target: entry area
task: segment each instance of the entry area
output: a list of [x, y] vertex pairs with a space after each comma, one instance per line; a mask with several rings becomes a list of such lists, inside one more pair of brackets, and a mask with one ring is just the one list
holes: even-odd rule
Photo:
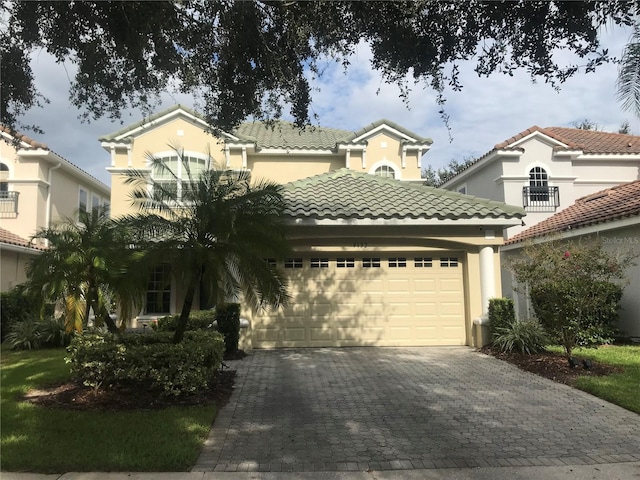
[[462, 252], [432, 251], [356, 252], [298, 254], [280, 265], [288, 279], [291, 298], [289, 306], [278, 311], [262, 312], [253, 317], [252, 334], [253, 348], [366, 346], [454, 346], [466, 344], [465, 313], [465, 298], [463, 276], [464, 256]]

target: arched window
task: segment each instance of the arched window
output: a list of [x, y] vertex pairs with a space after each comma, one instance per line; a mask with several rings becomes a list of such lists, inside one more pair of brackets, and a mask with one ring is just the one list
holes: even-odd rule
[[8, 187], [9, 169], [7, 165], [3, 163], [0, 163], [0, 192], [5, 193], [3, 192], [8, 192]]
[[185, 190], [189, 185], [189, 180], [197, 181], [201, 174], [207, 167], [207, 159], [189, 156], [170, 155], [161, 157], [162, 166], [154, 165], [152, 173], [152, 178], [155, 184], [159, 184], [169, 191], [175, 189], [179, 200]]
[[534, 201], [549, 201], [548, 175], [545, 169], [541, 167], [533, 167], [529, 173], [529, 181], [531, 200]]
[[386, 165], [382, 165], [375, 169], [374, 175], [382, 177], [395, 179], [395, 171], [392, 166]]

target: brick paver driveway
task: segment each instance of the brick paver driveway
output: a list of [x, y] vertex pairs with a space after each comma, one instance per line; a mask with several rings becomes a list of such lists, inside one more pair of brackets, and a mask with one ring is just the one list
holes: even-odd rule
[[235, 395], [216, 420], [212, 433], [194, 471], [317, 471], [407, 469], [475, 466], [552, 465], [640, 461], [640, 416], [584, 393], [519, 370], [512, 366], [466, 348], [345, 348], [341, 349], [305, 349], [254, 351], [244, 360], [230, 363], [238, 370]]

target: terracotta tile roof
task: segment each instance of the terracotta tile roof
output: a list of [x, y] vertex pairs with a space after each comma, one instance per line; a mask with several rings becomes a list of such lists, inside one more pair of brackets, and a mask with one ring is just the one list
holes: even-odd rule
[[32, 244], [27, 240], [5, 229], [0, 227], [0, 243], [19, 246], [27, 248], [31, 248], [35, 250], [44, 250], [44, 247], [39, 246]]
[[557, 232], [561, 232], [571, 229], [582, 228], [587, 226], [611, 221], [623, 218], [640, 215], [640, 179], [632, 182], [623, 184], [580, 198], [572, 205], [539, 223], [519, 233], [508, 240], [505, 244], [511, 244]]
[[606, 132], [559, 127], [546, 127], [543, 132], [574, 148], [581, 149], [584, 153], [593, 154], [640, 154], [640, 136]]
[[284, 184], [284, 196], [289, 204], [288, 215], [297, 219], [304, 218], [319, 220], [336, 220], [423, 219], [454, 220], [473, 219], [520, 219], [525, 215], [522, 208], [441, 189], [372, 175], [343, 168], [335, 171]]
[[15, 131], [3, 125], [0, 125], [0, 133], [5, 133], [11, 136], [17, 140], [26, 143], [29, 147], [37, 149], [44, 149], [48, 150], [47, 145], [36, 141], [25, 135]]

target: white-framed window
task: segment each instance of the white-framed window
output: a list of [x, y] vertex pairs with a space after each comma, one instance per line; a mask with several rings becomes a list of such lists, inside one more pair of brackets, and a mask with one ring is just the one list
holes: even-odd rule
[[86, 189], [80, 188], [79, 191], [78, 210], [80, 213], [84, 213], [88, 211], [88, 207], [89, 195], [88, 191]]
[[414, 267], [417, 268], [428, 268], [433, 266], [433, 258], [429, 257], [418, 257], [414, 258]]
[[538, 202], [545, 202], [549, 200], [548, 175], [545, 169], [541, 167], [534, 167], [529, 172], [530, 200]]
[[155, 267], [152, 272], [149, 281], [147, 289], [145, 306], [144, 310], [144, 314], [166, 314], [170, 313], [171, 294], [171, 270], [169, 264], [162, 264]]
[[380, 268], [381, 264], [381, 260], [378, 256], [377, 258], [373, 257], [362, 258], [362, 267], [365, 268]]
[[458, 258], [456, 257], [441, 257], [440, 260], [440, 267], [457, 267], [458, 265]]
[[158, 158], [163, 166], [154, 165], [151, 172], [151, 177], [154, 183], [160, 185], [168, 191], [172, 191], [175, 189], [178, 199], [182, 198], [183, 193], [189, 186], [189, 179], [196, 181], [202, 173], [207, 169], [208, 159], [203, 157], [192, 155], [186, 155], [180, 156], [174, 154], [172, 155], [160, 155]]
[[328, 268], [329, 266], [329, 259], [327, 258], [311, 258], [310, 263], [310, 267], [313, 268]]
[[408, 265], [407, 264], [406, 258], [402, 257], [390, 257], [392, 258], [388, 258], [388, 266], [391, 268], [404, 268]]
[[301, 258], [289, 258], [285, 260], [284, 264], [284, 268], [286, 269], [290, 269], [295, 268], [295, 269], [302, 268], [303, 266], [303, 259]]
[[8, 192], [9, 190], [8, 186], [9, 186], [8, 182], [9, 178], [9, 166], [4, 163], [0, 163], [0, 192]]
[[390, 178], [394, 179], [395, 177], [395, 171], [391, 166], [387, 165], [381, 165], [374, 171], [374, 175], [386, 178]]
[[337, 268], [354, 268], [355, 266], [355, 259], [353, 258], [337, 258], [336, 265]]
[[98, 196], [94, 194], [95, 195], [92, 195], [91, 205], [92, 211], [95, 210], [99, 209], [102, 205], [101, 197]]

